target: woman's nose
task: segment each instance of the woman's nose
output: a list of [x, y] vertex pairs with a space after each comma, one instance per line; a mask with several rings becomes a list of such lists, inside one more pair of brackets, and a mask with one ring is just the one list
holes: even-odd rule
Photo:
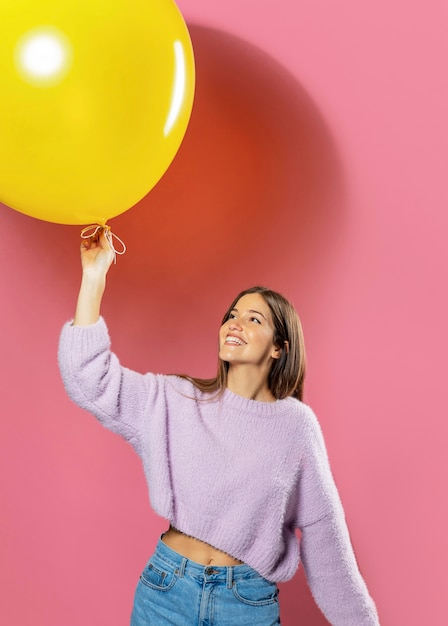
[[233, 318], [230, 320], [229, 329], [234, 330], [241, 330], [242, 328], [242, 326], [240, 322], [235, 318]]

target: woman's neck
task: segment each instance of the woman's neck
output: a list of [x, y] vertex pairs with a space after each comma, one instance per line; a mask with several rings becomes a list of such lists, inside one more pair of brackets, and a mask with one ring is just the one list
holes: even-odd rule
[[276, 400], [268, 386], [267, 381], [264, 377], [260, 377], [259, 372], [255, 374], [249, 369], [241, 367], [238, 368], [234, 367], [229, 368], [227, 379], [227, 387], [231, 392], [246, 398], [258, 401], [267, 402], [273, 402]]

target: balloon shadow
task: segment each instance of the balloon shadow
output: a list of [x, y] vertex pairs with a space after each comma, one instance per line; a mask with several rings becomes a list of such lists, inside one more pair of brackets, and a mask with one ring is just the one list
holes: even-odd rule
[[[343, 184], [337, 153], [329, 132], [315, 104], [294, 77], [264, 52], [231, 35], [200, 26], [189, 26], [195, 52], [197, 75], [196, 95], [190, 124], [181, 147], [170, 168], [155, 188], [130, 211], [115, 219], [114, 225], [125, 237], [131, 251], [129, 261], [137, 274], [143, 267], [147, 281], [186, 291], [203, 283], [204, 278], [215, 278], [222, 283], [237, 270], [241, 284], [261, 274], [274, 277], [283, 263], [292, 263], [299, 273], [307, 272], [315, 254], [336, 235], [334, 223], [341, 220]], [[252, 260], [253, 268], [244, 268]]]

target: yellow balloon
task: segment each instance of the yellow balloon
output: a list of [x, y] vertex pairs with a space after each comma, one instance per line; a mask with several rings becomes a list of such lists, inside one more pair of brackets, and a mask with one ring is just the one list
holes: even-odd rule
[[157, 183], [171, 163], [181, 143], [190, 117], [194, 92], [194, 57], [188, 30], [176, 4], [170, 0], [0, 0], [0, 201], [21, 212], [40, 219], [63, 224], [103, 223], [134, 205]]

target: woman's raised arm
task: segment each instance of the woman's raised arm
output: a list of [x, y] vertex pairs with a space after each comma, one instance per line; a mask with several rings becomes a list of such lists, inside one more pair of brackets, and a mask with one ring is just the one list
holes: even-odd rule
[[82, 240], [81, 249], [82, 279], [73, 324], [79, 326], [87, 326], [97, 322], [100, 314], [101, 303], [106, 283], [106, 276], [114, 257], [114, 253], [105, 237], [104, 230], [101, 233], [90, 238]]

